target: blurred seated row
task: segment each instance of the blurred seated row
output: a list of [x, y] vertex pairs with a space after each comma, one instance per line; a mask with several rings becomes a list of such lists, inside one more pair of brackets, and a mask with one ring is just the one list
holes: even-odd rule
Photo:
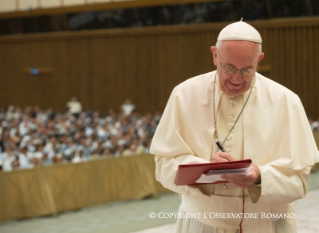
[[[161, 112], [150, 113], [142, 115], [135, 111], [123, 111], [123, 113], [116, 113], [113, 109], [109, 109], [107, 113], [103, 114], [97, 111], [83, 111], [75, 114], [69, 111], [63, 113], [55, 112], [51, 109], [42, 109], [37, 106], [33, 107], [27, 107], [22, 111], [19, 107], [11, 106], [6, 110], [0, 110], [0, 166], [3, 171], [10, 171], [16, 169], [25, 169], [48, 165], [66, 163], [71, 162], [75, 163], [93, 159], [126, 156], [145, 153], [149, 153], [151, 141], [161, 117]], [[126, 103], [131, 104], [127, 99]]]

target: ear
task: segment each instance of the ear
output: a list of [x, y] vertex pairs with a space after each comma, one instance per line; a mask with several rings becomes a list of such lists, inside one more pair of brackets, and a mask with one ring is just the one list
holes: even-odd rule
[[213, 55], [213, 57], [214, 65], [217, 66], [217, 48], [214, 46], [211, 47], [211, 51]]
[[257, 68], [259, 66], [259, 62], [264, 58], [264, 53], [261, 53], [259, 56], [257, 64]]

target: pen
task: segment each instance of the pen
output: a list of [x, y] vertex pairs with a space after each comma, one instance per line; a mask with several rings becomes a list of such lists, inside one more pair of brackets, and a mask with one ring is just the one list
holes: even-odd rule
[[218, 140], [217, 138], [216, 140], [215, 140], [218, 147], [222, 152], [226, 152], [222, 145]]

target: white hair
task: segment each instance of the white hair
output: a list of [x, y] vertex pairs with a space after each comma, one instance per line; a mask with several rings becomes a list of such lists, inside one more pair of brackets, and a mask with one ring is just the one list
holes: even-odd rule
[[[217, 41], [217, 42], [215, 46], [217, 49], [219, 51], [221, 47], [223, 42], [228, 42], [226, 41]], [[262, 44], [261, 43], [257, 43], [259, 48], [259, 54], [261, 54], [262, 50]], [[254, 41], [253, 43], [255, 43]]]

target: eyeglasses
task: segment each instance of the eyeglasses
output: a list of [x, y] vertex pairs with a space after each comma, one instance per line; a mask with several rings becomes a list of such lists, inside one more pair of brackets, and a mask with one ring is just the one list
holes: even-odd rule
[[[227, 65], [223, 66], [220, 61], [220, 65], [224, 72], [225, 73], [230, 74], [234, 74], [239, 70], [243, 76], [249, 76], [254, 75], [257, 70], [245, 68], [241, 69], [240, 70], [233, 66]], [[219, 54], [217, 50], [218, 56]]]
[[234, 74], [239, 70], [243, 76], [249, 76], [254, 75], [257, 69], [256, 70], [250, 69], [245, 68], [241, 69], [240, 70], [233, 66], [231, 66], [227, 65], [223, 66], [220, 61], [220, 65], [224, 72], [224, 73], [233, 74]]

